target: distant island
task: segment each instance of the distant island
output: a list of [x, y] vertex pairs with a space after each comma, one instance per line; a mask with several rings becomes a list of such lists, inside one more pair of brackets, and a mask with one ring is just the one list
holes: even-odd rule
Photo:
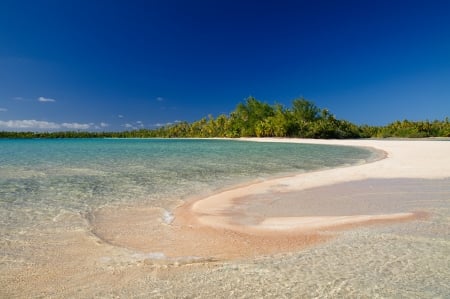
[[356, 125], [346, 120], [338, 119], [326, 109], [319, 108], [312, 102], [303, 98], [293, 99], [291, 108], [278, 104], [272, 105], [260, 101], [253, 97], [249, 97], [243, 102], [239, 103], [235, 109], [228, 115], [222, 114], [215, 118], [210, 115], [194, 122], [180, 122], [154, 129], [142, 129], [130, 131], [112, 132], [65, 131], [55, 132], [12, 132], [4, 131], [0, 132], [0, 138], [153, 138], [192, 138], [225, 137], [229, 138], [248, 137], [286, 137], [328, 139], [370, 138], [387, 138], [391, 137], [404, 138], [450, 137], [450, 121], [447, 116], [445, 120], [423, 121], [396, 121], [385, 126]]

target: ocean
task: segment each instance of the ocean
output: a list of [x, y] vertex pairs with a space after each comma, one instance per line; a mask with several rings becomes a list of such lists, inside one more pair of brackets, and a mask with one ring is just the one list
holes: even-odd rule
[[[257, 257], [253, 260], [217, 262], [176, 271], [165, 265], [146, 265], [146, 258], [164, 258], [164, 252], [146, 252], [115, 246], [113, 240], [101, 240], [101, 236], [93, 233], [92, 218], [96, 211], [114, 208], [144, 207], [160, 211], [156, 225], [169, 225], [173, 219], [172, 211], [187, 200], [204, 196], [240, 184], [306, 172], [365, 163], [379, 158], [379, 153], [364, 148], [337, 146], [278, 143], [257, 143], [234, 140], [174, 139], [66, 139], [58, 140], [33, 139], [29, 140], [0, 140], [0, 279], [0, 297], [54, 296], [117, 297], [167, 297], [196, 296], [195, 290], [203, 288], [204, 296], [227, 297], [233, 289], [238, 293], [248, 291], [262, 297], [295, 297], [299, 295], [339, 295], [371, 297], [375, 294], [396, 295], [392, 282], [385, 279], [395, 271], [395, 265], [409, 269], [419, 284], [422, 269], [414, 269], [414, 260], [434, 249], [435, 254], [429, 267], [448, 267], [437, 273], [430, 269], [425, 275], [434, 275], [432, 282], [419, 292], [411, 289], [414, 284], [404, 281], [393, 284], [407, 288], [401, 293], [406, 296], [445, 295], [448, 289], [444, 281], [449, 269], [449, 239], [445, 238], [448, 208], [448, 181], [430, 183], [421, 181], [416, 184], [439, 190], [435, 208], [439, 211], [439, 224], [423, 223], [419, 230], [426, 230], [413, 237], [404, 231], [417, 231], [417, 224], [398, 225], [379, 229], [378, 242], [373, 238], [374, 230], [365, 229], [344, 233], [342, 238], [299, 253], [287, 254], [275, 257]], [[374, 267], [378, 267], [378, 263], [393, 262], [394, 268], [384, 265], [378, 274], [371, 272], [370, 264], [364, 263], [364, 268], [354, 269], [352, 262], [364, 261], [358, 254], [369, 254], [365, 261], [372, 261]], [[212, 289], [219, 279], [225, 279], [223, 287], [226, 293], [215, 293]], [[408, 246], [408, 238], [419, 239], [420, 253]], [[401, 244], [407, 258], [394, 248], [391, 252], [383, 250]], [[422, 267], [427, 267], [427, 259], [416, 261]], [[348, 277], [339, 276], [337, 270], [342, 270]], [[431, 230], [438, 231], [437, 241]], [[357, 277], [352, 276], [352, 269], [359, 273]], [[294, 265], [310, 265], [305, 269]], [[401, 243], [393, 242], [396, 237], [401, 239]], [[339, 259], [346, 264], [339, 267]], [[296, 280], [305, 282], [296, 286]], [[382, 190], [387, 183], [377, 187]], [[287, 290], [283, 285], [293, 285]], [[257, 293], [263, 289], [268, 293]]]

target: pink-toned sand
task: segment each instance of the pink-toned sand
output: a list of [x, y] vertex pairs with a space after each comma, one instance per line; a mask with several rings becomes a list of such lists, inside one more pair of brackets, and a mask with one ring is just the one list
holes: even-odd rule
[[[256, 264], [251, 272], [236, 271], [227, 267], [202, 272], [190, 265], [198, 265], [204, 269], [213, 269], [217, 260], [238, 259], [294, 251], [332, 238], [334, 234], [322, 234], [323, 230], [351, 229], [358, 225], [391, 223], [401, 221], [411, 221], [427, 214], [409, 210], [410, 203], [397, 205], [394, 201], [399, 198], [398, 191], [413, 202], [420, 202], [419, 207], [427, 206], [427, 198], [436, 199], [436, 194], [430, 195], [438, 179], [450, 178], [450, 141], [433, 141], [349, 140], [251, 139], [252, 141], [312, 143], [372, 147], [386, 152], [386, 158], [372, 163], [300, 174], [241, 186], [202, 198], [189, 201], [174, 211], [176, 218], [170, 225], [164, 222], [164, 210], [150, 206], [105, 207], [92, 212], [88, 217], [89, 231], [68, 229], [57, 233], [44, 232], [28, 250], [34, 250], [33, 261], [6, 262], [0, 277], [1, 294], [6, 298], [65, 297], [141, 297], [145, 295], [157, 297], [182, 297], [188, 295], [198, 296], [199, 289], [192, 291], [192, 281], [201, 281], [194, 286], [216, 291], [218, 281], [232, 290], [238, 285], [249, 290], [249, 295], [267, 281], [277, 289], [281, 280], [299, 286], [299, 281], [317, 271], [316, 278], [328, 284], [327, 276], [320, 274], [328, 270], [329, 258], [321, 266], [309, 264], [311, 259], [287, 259], [284, 266], [296, 261], [293, 266], [281, 274], [279, 263]], [[79, 214], [67, 212], [56, 221], [74, 222], [76, 227], [87, 220]], [[244, 278], [261, 269], [271, 269], [275, 276], [259, 276], [249, 285]], [[432, 226], [442, 235], [448, 235], [448, 226]], [[343, 263], [340, 256], [331, 266], [337, 272]], [[435, 179], [429, 188], [419, 180], [407, 179]], [[21, 242], [15, 247], [19, 257], [24, 248]], [[294, 266], [302, 271], [307, 268], [303, 276], [294, 271]], [[448, 187], [444, 196], [443, 205], [448, 203]], [[432, 272], [442, 276], [446, 273], [439, 270]], [[438, 255], [432, 260], [446, 260]], [[425, 275], [434, 269], [426, 267]], [[205, 294], [221, 294], [221, 290]], [[351, 256], [345, 260], [352, 265]], [[226, 291], [223, 296], [234, 294]], [[448, 185], [448, 179], [440, 182]], [[445, 249], [440, 255], [445, 256]]]
[[[445, 141], [379, 140], [322, 140], [253, 138], [242, 140], [249, 141], [307, 143], [371, 147], [385, 152], [385, 158], [365, 164], [324, 170], [268, 180], [240, 186], [202, 198], [188, 201], [174, 211], [175, 219], [169, 226], [158, 220], [163, 212], [151, 207], [132, 207], [116, 209], [107, 208], [96, 211], [91, 222], [95, 234], [109, 243], [143, 252], [160, 252], [170, 258], [193, 256], [224, 259], [246, 257], [292, 251], [330, 238], [330, 234], [321, 234], [325, 230], [348, 229], [356, 226], [377, 223], [388, 223], [413, 220], [427, 215], [421, 211], [379, 209], [383, 194], [375, 195], [380, 197], [380, 203], [375, 203], [375, 209], [367, 209], [358, 214], [349, 203], [333, 201], [333, 188], [318, 188], [348, 182], [356, 182], [368, 179], [420, 178], [427, 179], [450, 178], [450, 142]], [[306, 215], [302, 213], [292, 213], [287, 216], [274, 210], [274, 206], [263, 202], [278, 197], [301, 196], [296, 193], [304, 190], [312, 190], [317, 198], [326, 198], [331, 212], [324, 216], [323, 209], [311, 207]], [[292, 201], [292, 211], [302, 211], [302, 200]], [[245, 205], [250, 202], [259, 206], [256, 213]], [[340, 213], [332, 213], [333, 205]]]
[[252, 184], [225, 191], [202, 199], [180, 208], [185, 215], [190, 213], [192, 221], [209, 227], [254, 233], [260, 233], [272, 231], [304, 231], [376, 221], [414, 218], [414, 213], [410, 211], [392, 214], [370, 215], [330, 216], [315, 215], [308, 217], [262, 217], [257, 221], [245, 226], [237, 224], [233, 220], [236, 216], [230, 213], [237, 198], [242, 198], [259, 194], [293, 192], [321, 186], [366, 179], [409, 178], [437, 179], [450, 177], [450, 141], [428, 140], [326, 140], [258, 138], [244, 139], [242, 140], [257, 142], [285, 142], [311, 144], [342, 145], [352, 146], [369, 147], [384, 151], [387, 157], [375, 162], [359, 165], [300, 174], [290, 177], [279, 178]]

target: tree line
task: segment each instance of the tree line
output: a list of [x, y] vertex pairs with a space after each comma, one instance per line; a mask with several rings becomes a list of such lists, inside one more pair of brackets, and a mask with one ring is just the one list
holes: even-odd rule
[[0, 138], [147, 138], [158, 137], [162, 138], [217, 137], [235, 138], [240, 137], [287, 137], [333, 139], [358, 138], [378, 138], [397, 137], [401, 138], [450, 137], [450, 122], [448, 117], [442, 121], [396, 121], [385, 126], [370, 126], [366, 125], [358, 126], [348, 121], [338, 119], [326, 109], [319, 108], [312, 102], [303, 98], [292, 100], [292, 107], [285, 107], [280, 104], [271, 105], [258, 100], [253, 97], [249, 97], [238, 105], [229, 115], [222, 114], [215, 118], [210, 115], [193, 122], [180, 122], [155, 129], [145, 129], [117, 132], [90, 132], [80, 131], [58, 132], [0, 132]]

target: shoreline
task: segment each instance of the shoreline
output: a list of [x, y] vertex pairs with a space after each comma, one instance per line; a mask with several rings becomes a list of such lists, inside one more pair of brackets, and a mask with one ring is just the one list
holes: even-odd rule
[[[448, 283], [449, 269], [442, 262], [448, 260], [450, 229], [450, 142], [404, 140], [400, 141], [380, 140], [306, 140], [277, 139], [276, 142], [328, 142], [355, 146], [361, 144], [387, 150], [387, 157], [380, 161], [267, 179], [255, 179], [210, 195], [186, 198], [185, 204], [176, 208], [181, 200], [168, 207], [145, 201], [103, 205], [83, 213], [67, 209], [56, 211], [56, 216], [40, 223], [31, 218], [36, 225], [30, 232], [14, 230], [6, 234], [2, 244], [4, 250], [0, 297], [140, 297], [146, 295], [156, 297], [232, 297], [258, 294], [263, 297], [316, 297], [324, 294], [370, 297], [377, 294], [394, 297], [401, 293], [408, 297], [439, 297], [449, 293]], [[214, 214], [203, 214], [191, 210], [193, 205], [207, 203], [212, 197], [219, 201]], [[17, 217], [30, 217], [35, 215], [23, 209]], [[215, 227], [201, 221], [214, 221]], [[225, 195], [235, 195], [218, 200]]]
[[[430, 179], [435, 182], [441, 179], [450, 182], [450, 142], [444, 141], [338, 140], [264, 139], [250, 138], [241, 141], [314, 143], [321, 144], [368, 147], [387, 153], [383, 159], [366, 163], [321, 170], [263, 180], [255, 180], [202, 197], [191, 197], [172, 211], [170, 223], [165, 222], [165, 211], [154, 207], [137, 206], [124, 209], [107, 208], [96, 210], [90, 223], [96, 236], [112, 245], [143, 253], [149, 253], [163, 256], [163, 260], [168, 263], [191, 257], [216, 260], [231, 260], [298, 251], [334, 238], [334, 232], [374, 224], [390, 224], [431, 218], [426, 204], [419, 206], [411, 205], [409, 200], [423, 202], [423, 198], [417, 198], [419, 192], [434, 193], [419, 182], [415, 189], [405, 188], [396, 178], [406, 178], [406, 184], [416, 185], [418, 179]], [[150, 258], [150, 263], [161, 264], [161, 258]], [[373, 193], [369, 199], [365, 193], [370, 189]], [[395, 206], [397, 200], [403, 201], [403, 205]], [[323, 205], [331, 207], [324, 212]], [[404, 196], [399, 196], [399, 189]], [[338, 199], [336, 189], [340, 194]]]
[[[239, 199], [251, 197], [258, 201], [258, 196], [262, 196], [291, 193], [338, 184], [374, 179], [441, 179], [450, 178], [450, 142], [437, 140], [323, 140], [301, 139], [265, 138], [241, 138], [242, 141], [259, 142], [283, 142], [366, 147], [385, 152], [385, 157], [381, 159], [362, 164], [310, 172], [253, 183], [227, 190], [184, 204], [175, 210], [175, 223], [179, 225], [197, 226], [203, 226], [219, 230], [229, 230], [241, 233], [255, 235], [267, 235], [273, 232], [290, 234], [304, 232], [314, 232], [326, 229], [359, 225], [368, 223], [422, 218], [424, 213], [420, 211], [402, 211], [398, 213], [387, 213], [375, 215], [351, 215], [330, 217], [324, 217], [320, 215], [312, 215], [308, 217], [268, 217], [248, 215], [241, 209], [239, 214], [232, 210], [239, 204]], [[252, 221], [235, 221], [239, 218], [252, 218]]]

